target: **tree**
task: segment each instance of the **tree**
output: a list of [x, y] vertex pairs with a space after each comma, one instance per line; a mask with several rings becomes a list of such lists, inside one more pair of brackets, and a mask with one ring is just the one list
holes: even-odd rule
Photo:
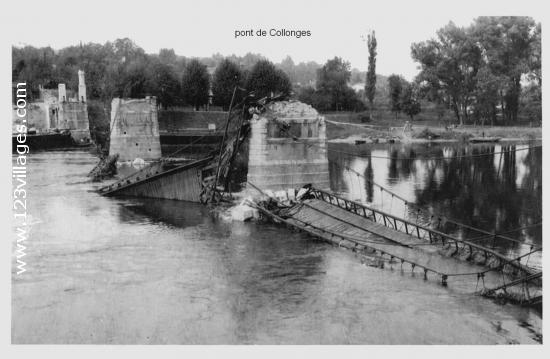
[[521, 92], [521, 83], [523, 75], [533, 74], [535, 78], [540, 74], [540, 31], [532, 18], [526, 17], [502, 16], [504, 17], [480, 17], [475, 20], [471, 28], [471, 35], [475, 40], [482, 51], [484, 63], [492, 75], [505, 80], [501, 84], [499, 91], [501, 106], [506, 123], [516, 123], [519, 106], [519, 99]]
[[367, 43], [369, 55], [368, 60], [368, 69], [366, 77], [365, 89], [365, 93], [367, 98], [369, 102], [369, 109], [372, 110], [376, 89], [376, 57], [377, 53], [376, 51], [377, 45], [377, 41], [373, 30], [368, 36]]
[[433, 39], [423, 42], [411, 44], [411, 55], [413, 59], [421, 64], [421, 71], [417, 77], [417, 82], [430, 88], [430, 92], [439, 94], [448, 100], [454, 112], [458, 122], [462, 124], [469, 119], [469, 107], [473, 99], [473, 95], [476, 83], [476, 76], [482, 64], [482, 54], [474, 38], [468, 34], [464, 28], [457, 27], [452, 22], [437, 32], [437, 39]]
[[525, 116], [526, 120], [535, 125], [541, 125], [542, 117], [542, 108], [541, 99], [542, 97], [541, 88], [536, 81], [526, 86], [526, 87], [522, 93], [520, 99], [520, 112]]
[[333, 60], [328, 60], [326, 64], [317, 71], [317, 89], [307, 86], [300, 90], [298, 97], [300, 100], [311, 105], [319, 110], [324, 111], [344, 110], [361, 111], [365, 109], [364, 103], [360, 101], [354, 90], [348, 86], [351, 74], [350, 68], [350, 64], [336, 56]]
[[328, 60], [324, 66], [317, 71], [317, 90], [321, 93], [325, 94], [329, 99], [329, 108], [332, 110], [339, 110], [346, 109], [349, 101], [349, 97], [351, 93], [348, 85], [351, 75], [350, 66], [349, 62], [343, 61], [340, 57], [335, 57], [334, 59]]
[[200, 63], [197, 59], [192, 59], [187, 65], [184, 72], [182, 80], [182, 94], [185, 102], [194, 106], [195, 110], [199, 110], [200, 106], [204, 105], [208, 102], [208, 98], [210, 85], [210, 78], [206, 66]]
[[147, 87], [148, 83], [147, 72], [147, 63], [140, 61], [136, 61], [131, 63], [124, 74], [123, 81], [124, 86], [122, 90], [122, 97], [131, 98], [142, 98], [149, 94], [148, 88]]
[[307, 86], [300, 89], [298, 95], [298, 100], [305, 103], [310, 105], [316, 109], [322, 111], [327, 111], [331, 110], [330, 103], [331, 103], [331, 99], [328, 93], [317, 91], [313, 87]]
[[402, 111], [410, 117], [411, 121], [414, 120], [414, 116], [421, 112], [421, 107], [420, 103], [417, 98], [418, 92], [414, 84], [410, 84], [406, 83], [402, 91], [400, 102], [400, 107]]
[[278, 69], [268, 60], [259, 60], [252, 68], [246, 80], [246, 88], [248, 92], [253, 92], [256, 98], [261, 98], [269, 96], [279, 94], [285, 97], [289, 97], [292, 89], [291, 83], [287, 75], [282, 70]]
[[490, 120], [492, 126], [497, 122], [497, 107], [499, 103], [499, 91], [505, 81], [502, 77], [496, 76], [491, 72], [487, 66], [483, 66], [478, 73], [476, 79], [476, 85], [474, 91], [474, 103], [473, 101], [474, 114], [476, 121], [480, 121], [483, 126], [486, 120]]
[[[213, 76], [212, 89], [214, 97], [214, 104], [221, 106], [224, 110], [228, 110], [232, 97], [235, 86], [239, 86], [243, 80], [243, 75], [239, 67], [228, 59], [224, 59], [217, 67]], [[237, 96], [242, 93], [238, 91], [234, 94]], [[235, 102], [239, 101], [235, 98]]]
[[49, 88], [57, 86], [56, 76], [54, 68], [56, 54], [52, 48], [48, 47], [38, 49], [30, 46], [19, 49], [17, 48], [12, 48], [12, 74], [14, 81], [27, 83], [31, 94], [30, 98], [37, 98], [39, 94], [39, 85]]
[[148, 92], [157, 97], [158, 103], [164, 107], [173, 106], [182, 103], [181, 94], [181, 86], [174, 68], [174, 66], [164, 63], [159, 60], [155, 60], [148, 68], [147, 78], [147, 86]]
[[403, 85], [405, 81], [400, 75], [393, 74], [388, 77], [389, 93], [389, 99], [391, 111], [395, 113], [396, 119], [398, 114], [401, 110], [401, 96], [403, 88]]
[[312, 61], [306, 63], [300, 62], [295, 68], [295, 83], [304, 86], [308, 86], [314, 85], [317, 74], [317, 70], [322, 66], [317, 63]]
[[541, 59], [541, 25], [539, 22], [536, 26], [532, 35], [531, 48], [531, 56], [529, 61], [530, 77], [533, 80], [537, 81], [539, 87], [542, 87]]
[[161, 63], [166, 64], [176, 65], [178, 60], [177, 56], [174, 51], [175, 50], [171, 49], [164, 48], [159, 50], [159, 59]]
[[296, 67], [294, 63], [294, 62], [290, 56], [287, 56], [286, 58], [282, 60], [278, 67], [286, 73], [291, 83], [295, 83], [296, 81]]

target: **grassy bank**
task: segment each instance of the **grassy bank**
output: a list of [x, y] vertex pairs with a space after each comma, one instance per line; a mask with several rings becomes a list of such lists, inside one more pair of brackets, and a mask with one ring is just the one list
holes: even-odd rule
[[527, 127], [515, 126], [511, 127], [495, 126], [471, 126], [453, 127], [449, 128], [439, 125], [429, 125], [413, 123], [411, 132], [406, 134], [403, 130], [404, 122], [390, 121], [364, 124], [348, 122], [338, 122], [327, 118], [327, 139], [332, 140], [339, 139], [353, 141], [357, 139], [385, 139], [408, 140], [412, 139], [423, 140], [452, 140], [465, 141], [474, 137], [497, 137], [503, 139], [515, 139], [530, 140], [542, 138], [542, 127]]

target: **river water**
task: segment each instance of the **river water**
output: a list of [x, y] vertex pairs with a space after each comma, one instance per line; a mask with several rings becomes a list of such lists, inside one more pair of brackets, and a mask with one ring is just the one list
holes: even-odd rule
[[[31, 230], [27, 243], [27, 271], [19, 276], [12, 270], [12, 343], [189, 344], [446, 344], [538, 343], [542, 341], [541, 314], [536, 311], [475, 296], [463, 286], [442, 287], [437, 280], [424, 281], [420, 275], [392, 268], [380, 269], [364, 265], [356, 254], [275, 225], [223, 221], [212, 215], [201, 205], [165, 200], [104, 198], [93, 192], [101, 185], [87, 182], [86, 174], [97, 160], [85, 151], [53, 151], [32, 153], [29, 164], [28, 211]], [[542, 177], [540, 149], [517, 151], [515, 157], [499, 159], [499, 155], [459, 160], [426, 160], [431, 156], [448, 156], [466, 151], [500, 151], [500, 146], [418, 145], [395, 145], [359, 146], [331, 144], [331, 177], [333, 190], [393, 212], [408, 212], [395, 201], [391, 202], [357, 172], [412, 201], [464, 222], [502, 231], [536, 223], [541, 219], [541, 195]], [[541, 229], [534, 227], [519, 233], [511, 234], [530, 243], [541, 244]], [[507, 250], [521, 254], [521, 246], [512, 246]], [[407, 160], [389, 160], [380, 157], [400, 157]]]

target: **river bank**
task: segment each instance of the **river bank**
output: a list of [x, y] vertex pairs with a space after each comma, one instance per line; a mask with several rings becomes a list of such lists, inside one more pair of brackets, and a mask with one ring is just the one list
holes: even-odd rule
[[513, 126], [509, 127], [497, 126], [460, 126], [456, 127], [429, 125], [417, 125], [413, 123], [409, 132], [404, 130], [404, 123], [399, 126], [394, 122], [371, 124], [365, 124], [327, 120], [327, 138], [330, 142], [341, 143], [355, 143], [356, 141], [368, 143], [403, 142], [425, 142], [429, 141], [438, 142], [444, 141], [461, 142], [467, 142], [473, 138], [481, 138], [485, 137], [494, 138], [498, 138], [504, 141], [519, 141], [538, 140], [542, 139], [542, 127]]

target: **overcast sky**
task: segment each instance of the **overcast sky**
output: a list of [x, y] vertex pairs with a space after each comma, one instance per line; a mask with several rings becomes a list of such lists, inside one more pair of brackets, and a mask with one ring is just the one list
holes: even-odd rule
[[[221, 1], [209, 0], [193, 2], [156, 0], [143, 3], [99, 0], [86, 2], [66, 1], [37, 1], [30, 7], [30, 2], [15, 2], [22, 15], [16, 17], [13, 12], [6, 20], [13, 30], [3, 34], [11, 37], [11, 43], [16, 45], [51, 46], [55, 49], [84, 42], [104, 42], [128, 36], [149, 53], [157, 53], [160, 48], [174, 48], [177, 54], [188, 56], [209, 56], [214, 53], [243, 55], [248, 52], [261, 53], [277, 63], [289, 54], [296, 63], [311, 60], [321, 63], [335, 56], [340, 56], [362, 71], [367, 69], [367, 47], [362, 38], [370, 29], [375, 30], [378, 42], [377, 73], [387, 75], [398, 72], [410, 80], [419, 71], [410, 56], [410, 43], [426, 40], [434, 36], [436, 31], [450, 21], [463, 26], [469, 25], [475, 17], [482, 15], [529, 15], [540, 21], [541, 7], [531, 0], [490, 2], [478, 0], [436, 1], [392, 1], [388, 0], [370, 1], [333, 0], [329, 1], [291, 1], [283, 0], [261, 1]], [[297, 39], [292, 37], [234, 38], [235, 29], [267, 29], [310, 30], [313, 36]]]

